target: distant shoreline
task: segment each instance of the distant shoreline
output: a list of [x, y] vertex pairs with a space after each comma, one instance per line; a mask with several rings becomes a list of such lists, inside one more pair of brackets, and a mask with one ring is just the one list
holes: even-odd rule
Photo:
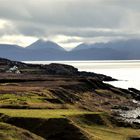
[[28, 60], [30, 61], [20, 61], [26, 63], [30, 63], [34, 62], [32, 63], [37, 62], [37, 63], [40, 62], [52, 62], [50, 63], [55, 62], [82, 62], [80, 63], [85, 62], [92, 62], [99, 63], [108, 62], [109, 63], [114, 62], [118, 63], [123, 62], [140, 62], [140, 60], [44, 60], [38, 61], [34, 60], [32, 61]]

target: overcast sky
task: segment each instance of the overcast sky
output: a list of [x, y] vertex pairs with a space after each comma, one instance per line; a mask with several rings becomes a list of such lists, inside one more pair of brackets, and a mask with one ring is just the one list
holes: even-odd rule
[[99, 42], [119, 39], [136, 38], [140, 38], [140, 0], [0, 0], [0, 43], [9, 43], [21, 45], [26, 46], [40, 38], [48, 39], [54, 41], [67, 48], [75, 47], [78, 44], [82, 42]]

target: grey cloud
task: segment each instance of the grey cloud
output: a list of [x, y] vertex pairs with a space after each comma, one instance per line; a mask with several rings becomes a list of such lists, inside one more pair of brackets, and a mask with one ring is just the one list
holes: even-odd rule
[[[20, 20], [36, 22], [37, 24], [41, 23], [51, 25], [67, 26], [76, 27], [93, 27], [91, 26], [98, 27], [111, 27], [117, 24], [121, 18], [123, 12], [119, 12], [118, 9], [113, 9], [103, 4], [96, 5], [96, 3], [91, 0], [87, 0], [86, 2], [69, 0], [67, 2], [63, 0], [57, 0], [52, 2], [52, 0], [41, 0], [36, 2], [36, 0], [29, 0], [27, 3], [27, 0], [23, 2], [21, 0], [17, 1], [18, 0], [13, 0], [13, 4], [11, 5], [12, 4], [6, 5], [8, 4], [8, 0], [4, 0], [6, 1], [1, 4], [0, 5], [0, 16], [3, 18], [7, 18], [13, 20]], [[110, 23], [110, 18], [112, 18]]]
[[[1, 29], [0, 27], [0, 36], [9, 35], [18, 34], [19, 33], [17, 29], [15, 27], [11, 22], [7, 21], [7, 23], [6, 21]], [[0, 21], [1, 23], [1, 19]]]
[[[58, 35], [60, 34], [70, 36], [76, 36], [86, 38], [90, 37], [107, 36], [114, 36], [112, 37], [123, 36], [130, 37], [139, 36], [139, 33], [135, 32], [140, 29], [139, 25], [140, 21], [139, 15], [140, 17], [140, 1], [138, 0], [79, 0], [23, 0], [0, 0], [0, 18], [11, 21], [16, 31], [13, 31], [8, 28], [0, 31], [1, 35], [13, 33], [14, 34], [21, 34], [29, 36], [44, 37], [51, 35]], [[104, 28], [110, 29], [109, 33], [103, 30], [96, 31], [91, 29], [97, 29], [99, 28]], [[119, 31], [114, 32], [114, 29]], [[10, 30], [9, 33], [8, 29]]]

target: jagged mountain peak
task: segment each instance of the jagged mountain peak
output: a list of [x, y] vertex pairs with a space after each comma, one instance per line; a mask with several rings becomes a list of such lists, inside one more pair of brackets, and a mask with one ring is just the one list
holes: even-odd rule
[[63, 48], [56, 43], [52, 41], [48, 40], [47, 41], [43, 39], [40, 39], [38, 40], [25, 48], [30, 49], [38, 50], [47, 49], [51, 49], [64, 51], [64, 48]]

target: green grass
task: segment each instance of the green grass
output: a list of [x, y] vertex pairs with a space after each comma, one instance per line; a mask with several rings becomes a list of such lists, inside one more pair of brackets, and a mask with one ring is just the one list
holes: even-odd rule
[[[119, 127], [111, 123], [111, 121], [109, 119], [107, 114], [103, 113], [100, 114], [94, 114], [88, 115], [92, 117], [90, 118], [84, 117], [82, 116], [77, 118], [73, 120], [77, 125], [91, 136], [91, 140], [129, 140], [130, 137], [140, 137], [140, 129], [136, 129], [124, 127]], [[103, 120], [104, 124], [100, 125], [97, 123], [96, 122], [97, 118], [99, 121], [100, 119]]]
[[19, 94], [0, 94], [0, 104], [21, 104], [36, 103], [41, 103], [45, 102], [44, 97], [33, 94], [27, 94], [23, 96]]
[[[95, 125], [96, 126], [89, 126], [85, 125], [81, 127], [85, 128], [83, 129], [86, 131], [92, 136], [93, 136], [94, 140], [99, 139], [100, 140], [129, 140], [130, 137], [139, 137], [140, 135], [140, 130], [136, 129], [127, 128], [119, 127], [111, 128], [103, 126], [99, 126]], [[96, 139], [95, 138], [96, 136]]]
[[0, 113], [3, 113], [9, 116], [14, 117], [21, 117], [36, 118], [64, 118], [70, 116], [80, 115], [87, 114], [94, 114], [99, 112], [94, 112], [82, 111], [74, 109], [56, 109], [52, 110], [42, 109], [27, 109], [29, 110], [25, 109], [0, 109]]

